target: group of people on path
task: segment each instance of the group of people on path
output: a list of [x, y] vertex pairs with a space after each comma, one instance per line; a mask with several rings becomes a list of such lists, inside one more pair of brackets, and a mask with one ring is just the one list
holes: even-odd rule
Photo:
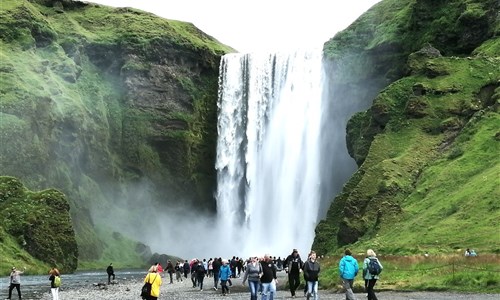
[[[374, 287], [379, 277], [379, 275], [383, 268], [375, 253], [372, 249], [367, 249], [367, 257], [364, 259], [362, 268], [363, 272], [363, 277], [368, 300], [378, 300], [374, 291]], [[358, 275], [359, 268], [357, 260], [353, 257], [350, 249], [345, 249], [344, 256], [339, 263], [339, 272], [342, 282], [343, 287], [345, 290], [347, 300], [357, 300], [352, 290], [354, 279]]]
[[[203, 282], [205, 277], [213, 277], [213, 289], [217, 291], [220, 282], [222, 296], [226, 296], [230, 291], [228, 287], [232, 286], [231, 278], [237, 277], [240, 272], [236, 264], [231, 267], [231, 261], [220, 258], [210, 259], [210, 273], [206, 260], [193, 259], [189, 262], [178, 261], [175, 267], [170, 262], [166, 269], [177, 274], [177, 279], [182, 281], [182, 275], [186, 278], [191, 272], [191, 279], [194, 288], [198, 288], [203, 292]], [[242, 264], [243, 277], [242, 284], [248, 284], [251, 300], [257, 300], [259, 293], [262, 300], [273, 300], [276, 295], [276, 285], [278, 284], [276, 259], [267, 254], [262, 258], [252, 257]], [[318, 281], [321, 268], [314, 251], [310, 252], [306, 261], [302, 261], [297, 249], [293, 249], [292, 253], [282, 262], [284, 269], [288, 276], [288, 284], [292, 298], [296, 298], [296, 291], [300, 285], [301, 273], [305, 281], [304, 296], [308, 299], [318, 299]], [[383, 268], [374, 251], [369, 249], [363, 263], [362, 269], [368, 300], [378, 300], [373, 289]], [[358, 263], [349, 249], [346, 249], [342, 258], [339, 263], [339, 271], [343, 286], [346, 291], [346, 299], [351, 300], [357, 299], [352, 291], [353, 282], [359, 271]], [[157, 300], [160, 295], [160, 288], [163, 282], [161, 275], [163, 271], [161, 264], [155, 263], [150, 267], [143, 283], [149, 286], [149, 290], [142, 298], [148, 300]], [[49, 272], [49, 279], [51, 286], [51, 292], [53, 300], [59, 300], [60, 273], [57, 268], [52, 268]], [[9, 295], [8, 299], [11, 299], [13, 289], [16, 289], [21, 300], [20, 277], [24, 272], [13, 267], [10, 276]], [[105, 269], [108, 276], [108, 284], [112, 283], [115, 279], [114, 269], [112, 263]], [[378, 266], [378, 270], [373, 271], [372, 265]], [[241, 259], [233, 257], [234, 262]], [[173, 283], [171, 274], [169, 283]]]
[[320, 266], [315, 251], [310, 252], [307, 260], [303, 262], [299, 254], [297, 249], [293, 249], [292, 253], [284, 261], [285, 270], [288, 274], [288, 278], [289, 286], [292, 298], [296, 298], [296, 291], [300, 284], [300, 273], [302, 273], [305, 281], [304, 292], [304, 296], [308, 299], [318, 299], [318, 283], [320, 270]]

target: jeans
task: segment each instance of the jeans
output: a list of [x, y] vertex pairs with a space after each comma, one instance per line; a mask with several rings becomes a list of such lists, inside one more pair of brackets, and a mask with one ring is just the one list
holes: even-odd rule
[[213, 272], [214, 280], [214, 287], [217, 288], [219, 283], [219, 272]]
[[343, 279], [342, 277], [342, 284], [345, 290], [346, 296], [346, 300], [356, 300], [356, 298], [352, 290], [353, 282], [355, 280], [351, 279]]
[[307, 281], [307, 300], [312, 299], [310, 298], [311, 296], [314, 298], [311, 298], [315, 300], [319, 299], [318, 296], [318, 281]]
[[248, 284], [251, 296], [250, 300], [257, 300], [257, 294], [259, 290], [260, 286], [260, 282], [258, 281], [248, 281]]
[[224, 294], [229, 293], [229, 289], [227, 285], [227, 280], [221, 280], [221, 284], [222, 294]]
[[262, 287], [262, 295], [261, 300], [273, 300], [276, 293], [276, 285], [274, 281], [273, 281], [269, 283], [261, 283]]

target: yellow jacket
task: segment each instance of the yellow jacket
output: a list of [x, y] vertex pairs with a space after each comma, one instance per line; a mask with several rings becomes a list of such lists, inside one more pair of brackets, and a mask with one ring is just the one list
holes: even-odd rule
[[160, 287], [162, 283], [162, 280], [160, 275], [156, 273], [148, 273], [145, 278], [144, 281], [144, 283], [148, 282], [152, 284], [151, 292], [151, 296], [155, 297], [159, 297], [160, 293]]

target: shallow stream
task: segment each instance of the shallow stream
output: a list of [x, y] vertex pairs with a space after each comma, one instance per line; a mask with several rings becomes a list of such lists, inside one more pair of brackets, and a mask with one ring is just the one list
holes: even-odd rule
[[[105, 270], [101, 271], [81, 271], [70, 274], [62, 274], [61, 277], [62, 282], [61, 291], [63, 291], [66, 287], [77, 288], [96, 285], [100, 283], [105, 285], [107, 282], [107, 274]], [[50, 286], [49, 275], [23, 275], [21, 277], [21, 291], [23, 299], [41, 299], [44, 294], [50, 293]], [[115, 271], [115, 280], [119, 281], [142, 280], [148, 272], [143, 269], [129, 269], [125, 270]], [[9, 283], [9, 276], [3, 276], [0, 281], [0, 299], [5, 299], [8, 297]], [[12, 292], [12, 299], [18, 299], [17, 291], [15, 288]]]

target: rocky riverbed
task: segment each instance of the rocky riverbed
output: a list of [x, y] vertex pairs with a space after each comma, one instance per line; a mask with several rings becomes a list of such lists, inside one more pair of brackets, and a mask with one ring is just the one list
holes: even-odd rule
[[[168, 278], [163, 278], [163, 283], [159, 299], [164, 300], [170, 299], [174, 300], [194, 300], [217, 299], [221, 298], [226, 299], [249, 299], [249, 293], [246, 286], [242, 286], [240, 278], [233, 279], [233, 285], [231, 288], [231, 293], [226, 297], [222, 297], [220, 289], [216, 291], [213, 288], [213, 278], [205, 278], [203, 292], [198, 288], [193, 288], [190, 279], [170, 284]], [[94, 284], [90, 284], [86, 287], [72, 288], [63, 286], [60, 291], [60, 300], [136, 300], [140, 299], [140, 290], [142, 286], [142, 282], [135, 279], [129, 280], [119, 281], [115, 284], [98, 286]], [[379, 292], [377, 295], [379, 299], [388, 300], [415, 300], [419, 299], [434, 300], [496, 300], [500, 299], [500, 294], [467, 294], [444, 292]], [[290, 292], [281, 285], [286, 282], [285, 273], [280, 273], [278, 291], [275, 299], [291, 299]], [[325, 300], [344, 300], [346, 296], [342, 293], [320, 290], [320, 299]], [[42, 300], [51, 300], [50, 290], [47, 287], [47, 293], [42, 295]], [[355, 294], [359, 300], [366, 299], [366, 294], [362, 293]], [[299, 290], [295, 299], [304, 299], [303, 292]]]

